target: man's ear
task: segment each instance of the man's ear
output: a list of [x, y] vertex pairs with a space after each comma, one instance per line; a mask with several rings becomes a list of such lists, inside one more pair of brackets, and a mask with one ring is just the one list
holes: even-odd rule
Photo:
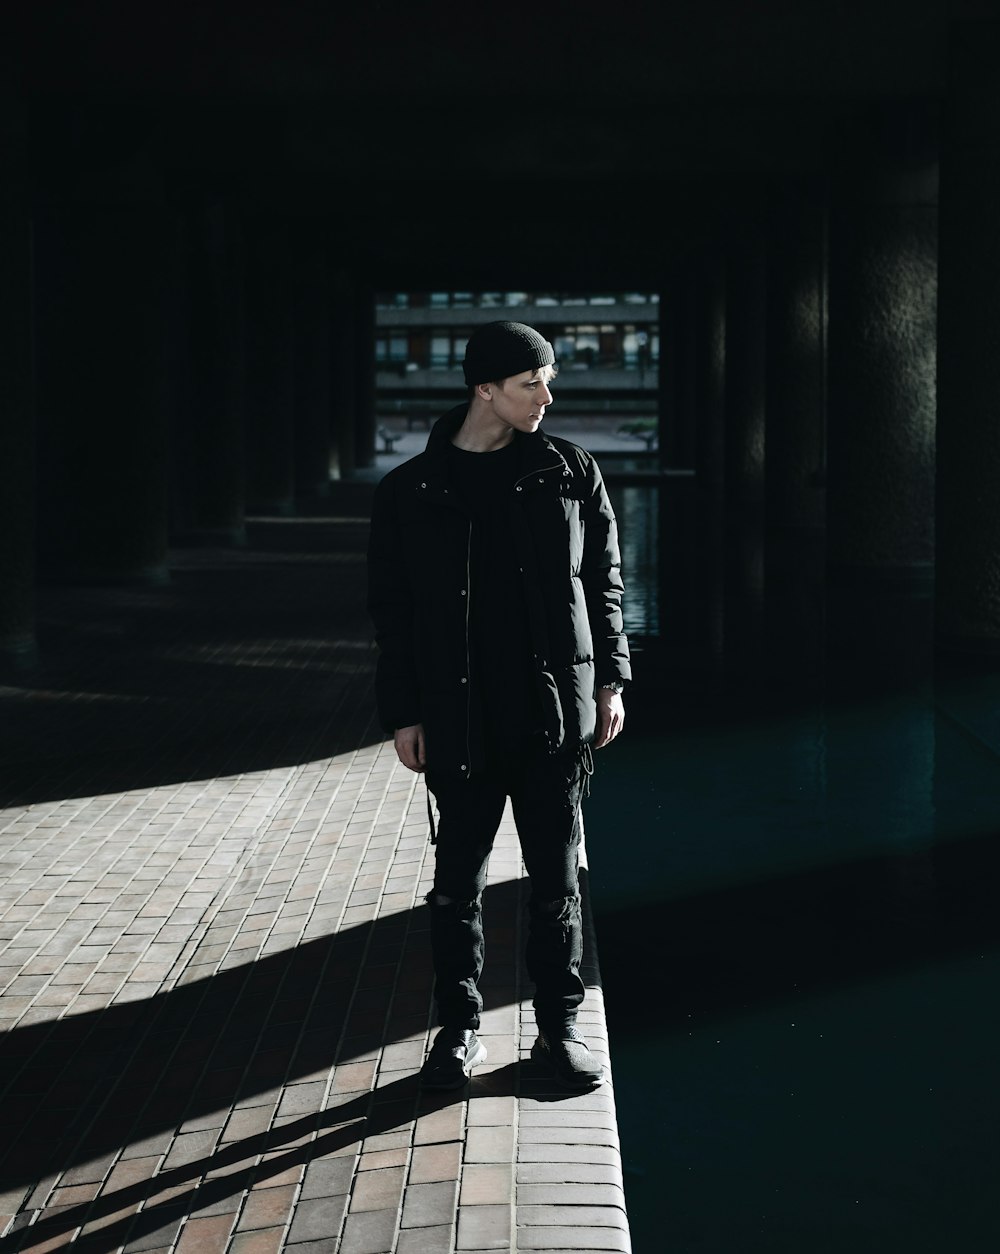
[[488, 383], [481, 383], [476, 386], [476, 392], [480, 399], [488, 401], [491, 399], [492, 391], [492, 384]]

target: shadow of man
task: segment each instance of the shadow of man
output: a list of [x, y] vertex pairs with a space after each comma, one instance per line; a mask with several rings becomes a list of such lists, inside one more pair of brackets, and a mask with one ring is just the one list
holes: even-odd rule
[[[123, 1147], [159, 1137], [165, 1149], [176, 1128], [426, 1032], [432, 1010], [428, 907], [423, 904], [185, 983], [148, 998], [14, 1029], [0, 1037], [0, 1186], [7, 1192], [95, 1160], [105, 1160], [107, 1171]], [[523, 881], [506, 881], [486, 889], [484, 903], [490, 964], [482, 980], [487, 1009], [515, 1002], [520, 995], [515, 921], [521, 908]]]

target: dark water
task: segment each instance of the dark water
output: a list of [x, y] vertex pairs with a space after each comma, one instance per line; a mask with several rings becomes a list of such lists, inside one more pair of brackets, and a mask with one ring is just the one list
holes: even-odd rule
[[587, 817], [591, 880], [612, 1046], [628, 1205], [636, 1254], [722, 1254], [996, 1250], [1000, 1245], [997, 1198], [1000, 1034], [1000, 931], [996, 898], [1000, 860], [1000, 677], [964, 673], [901, 695], [772, 711], [633, 694], [627, 736], [600, 755]]
[[[627, 582], [627, 595], [622, 603], [626, 631], [636, 636], [658, 636], [660, 629], [660, 593], [658, 573], [658, 545], [660, 490], [656, 485], [616, 485], [612, 479], [609, 490], [619, 530], [623, 577]], [[627, 470], [646, 465], [649, 459], [626, 459], [613, 464], [613, 469]]]

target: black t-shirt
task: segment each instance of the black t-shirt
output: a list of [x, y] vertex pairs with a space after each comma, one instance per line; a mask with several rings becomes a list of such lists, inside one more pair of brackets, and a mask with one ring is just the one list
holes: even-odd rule
[[517, 477], [517, 452], [513, 442], [494, 452], [469, 452], [448, 444], [450, 478], [471, 521], [470, 631], [473, 696], [480, 698], [486, 736], [502, 743], [509, 737], [521, 738], [538, 727], [540, 710], [533, 672], [531, 642], [522, 575], [517, 561], [511, 519], [513, 489]]

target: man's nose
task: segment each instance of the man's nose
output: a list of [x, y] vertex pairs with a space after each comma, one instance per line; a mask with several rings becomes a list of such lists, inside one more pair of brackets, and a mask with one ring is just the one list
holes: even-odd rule
[[542, 405], [547, 407], [553, 403], [553, 397], [548, 385], [543, 383], [544, 394], [544, 398], [542, 402]]

